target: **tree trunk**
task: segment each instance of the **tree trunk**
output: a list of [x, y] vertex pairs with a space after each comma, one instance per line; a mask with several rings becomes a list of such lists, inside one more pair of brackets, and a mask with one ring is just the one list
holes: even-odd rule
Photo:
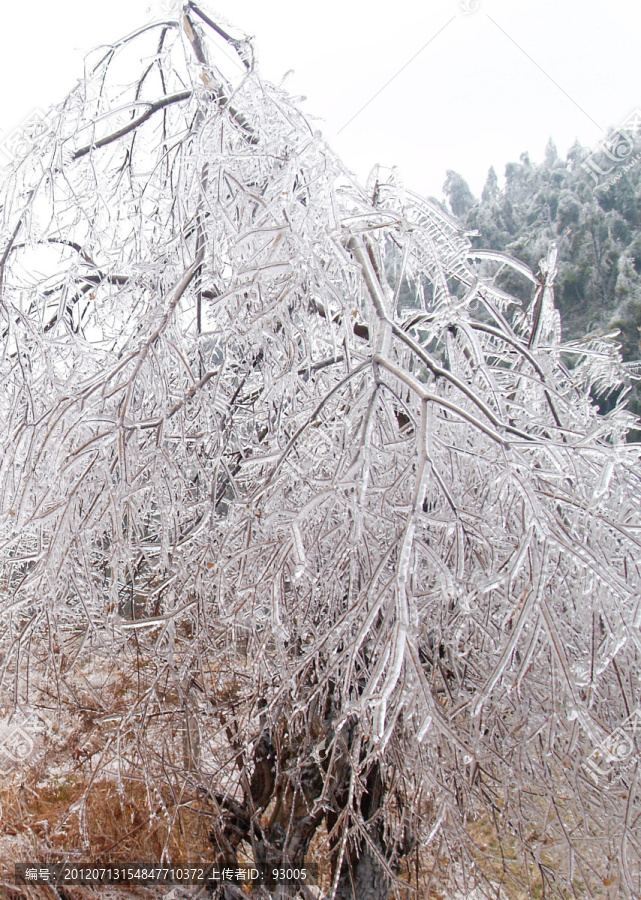
[[[335, 900], [386, 900], [390, 895], [390, 879], [379, 859], [369, 843], [362, 840], [357, 848], [352, 848], [345, 853], [338, 882]], [[383, 805], [385, 790], [379, 765], [375, 764], [368, 774], [365, 792], [359, 806], [371, 840], [383, 858], [389, 858], [383, 835], [382, 824], [377, 816]]]
[[343, 867], [339, 880], [335, 900], [388, 900], [390, 893], [390, 881], [382, 866], [368, 847], [362, 847], [357, 859]]

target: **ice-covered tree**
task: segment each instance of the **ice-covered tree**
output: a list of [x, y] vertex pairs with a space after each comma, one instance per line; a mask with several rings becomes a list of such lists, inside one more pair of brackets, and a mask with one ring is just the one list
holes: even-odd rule
[[[606, 340], [563, 344], [553, 300], [554, 247], [536, 274], [500, 253], [477, 251], [441, 211], [378, 172], [361, 188], [284, 92], [260, 80], [251, 46], [190, 1], [176, 19], [150, 25], [99, 54], [3, 184], [0, 196], [0, 540], [2, 687], [4, 707], [46, 707], [49, 717], [90, 712], [85, 803], [98, 776], [146, 785], [150, 815], [174, 821], [170, 800], [197, 802], [211, 821], [212, 853], [220, 860], [250, 859], [267, 866], [298, 866], [312, 853], [328, 864], [324, 895], [339, 900], [384, 900], [406, 882], [428, 897], [435, 883], [531, 896], [639, 896], [639, 788], [636, 766], [599, 775], [583, 763], [637, 706], [639, 668], [641, 496], [639, 446], [623, 440], [632, 418], [621, 405], [600, 417], [590, 398], [618, 386], [622, 373], [616, 348]], [[508, 265], [533, 285], [527, 310], [494, 283]], [[253, 896], [313, 895], [308, 887], [265, 885]], [[116, 667], [122, 676], [119, 694], [107, 676]]]

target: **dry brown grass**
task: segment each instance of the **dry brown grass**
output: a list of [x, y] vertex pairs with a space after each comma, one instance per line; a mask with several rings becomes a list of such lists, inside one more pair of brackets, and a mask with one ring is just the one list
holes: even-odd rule
[[[119, 770], [114, 764], [118, 749], [109, 743], [115, 720], [125, 718], [156, 677], [153, 661], [137, 652], [130, 657], [101, 661], [100, 677], [87, 678], [86, 659], [65, 670], [64, 715], [56, 718], [56, 729], [45, 737], [39, 761], [0, 783], [0, 900], [49, 900], [56, 896], [48, 886], [12, 886], [15, 862], [158, 863], [162, 860], [193, 865], [214, 861], [214, 849], [209, 839], [212, 818], [216, 813], [214, 802], [190, 777], [184, 766], [183, 730], [184, 712], [175, 685], [163, 683], [157, 692], [163, 715], [150, 718], [144, 737], [148, 745], [163, 748], [152, 758], [139, 751], [135, 730], [125, 732]], [[468, 824], [470, 857], [489, 884], [502, 884], [502, 896], [511, 900], [538, 900], [542, 895], [541, 873], [528, 857], [527, 846], [499, 839], [491, 819], [482, 816]], [[455, 848], [433, 847], [428, 852], [412, 853], [399, 873], [402, 880], [418, 886], [417, 900], [443, 900], [451, 895], [445, 885]], [[78, 886], [58, 890], [62, 900], [89, 900], [96, 897], [164, 897], [169, 888], [146, 889], [129, 887], [92, 889]], [[309, 855], [320, 867], [319, 887], [326, 893], [330, 886], [326, 834], [321, 828], [312, 842]], [[202, 680], [211, 696], [225, 690], [234, 696], [237, 688], [216, 671]], [[31, 703], [50, 709], [55, 699], [45, 684], [35, 702], [35, 684]], [[559, 863], [551, 849], [539, 858], [553, 869]]]
[[[87, 775], [56, 777], [46, 783], [35, 782], [37, 774], [32, 772], [2, 788], [0, 793], [3, 815], [0, 825], [0, 897], [9, 900], [50, 900], [55, 894], [46, 886], [12, 886], [15, 862], [29, 862], [42, 865], [65, 861], [92, 863], [158, 863], [164, 849], [168, 848], [171, 860], [175, 863], [201, 864], [211, 859], [212, 849], [208, 840], [209, 820], [201, 798], [184, 796], [174, 807], [169, 791], [166, 797], [168, 814], [149, 815], [144, 785], [133, 782], [124, 783], [124, 791], [119, 791], [116, 783], [106, 780], [94, 782], [87, 798], [84, 828], [76, 805], [87, 789]], [[100, 889], [100, 896], [163, 896], [170, 888], [149, 890], [124, 888]], [[87, 900], [98, 895], [93, 889], [75, 886], [58, 890], [65, 900]]]
[[[96, 667], [88, 665], [86, 657], [65, 669], [54, 694], [49, 684], [31, 684], [28, 706], [45, 710], [53, 726], [46, 734], [34, 736], [37, 753], [9, 777], [0, 778], [0, 900], [50, 900], [56, 896], [68, 900], [89, 900], [96, 897], [164, 897], [170, 888], [105, 887], [97, 890], [80, 886], [58, 888], [58, 894], [49, 886], [13, 885], [15, 862], [49, 864], [65, 861], [92, 863], [143, 863], [202, 864], [213, 860], [213, 849], [209, 839], [212, 803], [183, 770], [183, 713], [178, 697], [160, 694], [168, 715], [151, 716], [142, 736], [147, 743], [141, 747], [136, 721], [124, 728], [120, 748], [113, 735], [157, 675], [149, 661], [136, 653], [130, 659], [108, 660], [96, 678]], [[154, 757], [147, 752], [156, 741], [160, 752]], [[122, 758], [118, 767], [114, 762], [120, 750]]]

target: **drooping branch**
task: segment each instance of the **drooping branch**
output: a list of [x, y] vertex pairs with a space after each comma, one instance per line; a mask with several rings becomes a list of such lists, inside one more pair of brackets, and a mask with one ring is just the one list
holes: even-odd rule
[[148, 106], [147, 111], [115, 132], [74, 151], [72, 157], [74, 161], [87, 155], [93, 150], [102, 148], [120, 139], [138, 128], [153, 116], [157, 112], [171, 105], [191, 98], [193, 94], [191, 89], [161, 98], [153, 102], [137, 101]]

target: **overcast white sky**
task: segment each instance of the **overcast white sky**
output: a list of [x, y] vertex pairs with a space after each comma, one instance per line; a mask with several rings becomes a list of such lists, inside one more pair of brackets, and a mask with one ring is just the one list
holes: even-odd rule
[[[586, 145], [596, 145], [607, 127], [616, 125], [641, 104], [639, 64], [640, 6], [630, 0], [440, 0], [366, 0], [331, 0], [309, 5], [293, 0], [202, 0], [204, 8], [223, 17], [254, 37], [263, 77], [277, 83], [289, 69], [295, 70], [285, 84], [294, 95], [307, 95], [302, 109], [320, 118], [318, 128], [362, 181], [375, 163], [398, 166], [408, 188], [441, 197], [446, 168], [458, 170], [479, 194], [490, 164], [501, 177], [505, 165], [527, 149], [534, 160], [540, 160], [550, 135], [563, 155], [576, 138]], [[13, 3], [3, 6], [0, 36], [0, 134], [10, 132], [32, 111], [58, 101], [82, 74], [82, 56], [96, 45], [115, 40], [157, 15], [169, 0], [30, 0], [28, 5]]]

